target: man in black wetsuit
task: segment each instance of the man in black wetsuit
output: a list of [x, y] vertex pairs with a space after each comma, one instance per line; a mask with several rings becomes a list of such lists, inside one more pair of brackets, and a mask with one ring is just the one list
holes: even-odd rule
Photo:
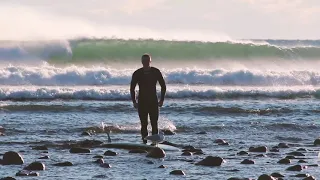
[[[145, 53], [141, 58], [142, 63], [143, 67], [138, 69], [133, 73], [131, 82], [130, 91], [131, 97], [134, 107], [138, 109], [138, 112], [141, 124], [141, 132], [143, 143], [148, 142], [144, 139], [148, 134], [147, 128], [148, 124], [148, 115], [149, 115], [152, 128], [152, 134], [158, 134], [158, 125], [159, 109], [163, 104], [164, 98], [166, 91], [166, 85], [162, 75], [159, 69], [150, 66], [151, 60], [151, 56]], [[156, 89], [157, 82], [159, 82], [161, 89], [161, 97], [159, 103], [158, 100]], [[140, 85], [139, 86], [138, 102], [137, 104], [136, 99], [135, 90], [136, 84]]]

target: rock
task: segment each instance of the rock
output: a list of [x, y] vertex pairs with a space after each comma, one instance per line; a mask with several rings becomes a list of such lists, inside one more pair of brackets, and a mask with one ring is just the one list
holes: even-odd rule
[[282, 159], [277, 162], [280, 164], [290, 164], [291, 162], [291, 160], [286, 158]]
[[259, 147], [251, 147], [249, 148], [249, 152], [267, 152], [267, 147], [265, 146], [261, 146]]
[[48, 156], [44, 156], [39, 158], [37, 159], [50, 159], [50, 157]]
[[319, 167], [319, 165], [317, 164], [313, 164], [309, 165], [306, 166], [310, 167]]
[[157, 168], [166, 168], [166, 166], [162, 165], [161, 165]]
[[221, 139], [216, 139], [215, 141], [214, 139], [214, 143], [220, 144], [223, 143], [227, 143], [225, 140]]
[[291, 166], [286, 169], [286, 170], [291, 171], [300, 171], [305, 168], [302, 167], [304, 166], [298, 165], [293, 165], [295, 166]]
[[311, 175], [307, 174], [298, 174], [293, 177], [309, 177]]
[[273, 177], [280, 178], [281, 177], [285, 177], [285, 176], [279, 173], [272, 173], [271, 176]]
[[99, 158], [101, 159], [97, 159], [96, 161], [93, 161], [98, 164], [103, 164], [104, 163], [104, 159], [103, 158]]
[[289, 155], [284, 158], [291, 159], [295, 159], [295, 157], [291, 155]]
[[289, 145], [285, 143], [279, 143], [278, 146], [280, 148], [289, 148]]
[[17, 180], [15, 178], [11, 177], [3, 177], [5, 178], [1, 178], [0, 180]]
[[8, 151], [10, 152], [6, 152], [3, 156], [2, 163], [4, 165], [20, 165], [24, 163], [24, 161], [22, 157], [19, 153], [11, 151]]
[[132, 149], [134, 150], [130, 150], [129, 153], [149, 153], [145, 150], [141, 149]]
[[271, 151], [269, 152], [279, 152], [279, 149], [275, 148], [273, 148], [269, 150]]
[[72, 148], [68, 151], [71, 153], [90, 153], [91, 152], [90, 149], [82, 148], [81, 148], [76, 147]]
[[102, 158], [104, 157], [101, 155], [97, 155], [92, 158], [99, 158], [97, 159]]
[[24, 168], [24, 170], [35, 171], [45, 170], [45, 164], [44, 164], [40, 162], [34, 162], [30, 164]]
[[195, 134], [207, 134], [207, 132], [203, 131], [199, 132]]
[[109, 177], [105, 175], [96, 175], [95, 177], [94, 175], [92, 179], [100, 178], [101, 179], [107, 179]]
[[185, 175], [185, 173], [181, 170], [174, 170], [169, 173], [172, 175]]
[[230, 144], [227, 142], [223, 143], [219, 143], [218, 145], [224, 146], [228, 146]]
[[30, 172], [28, 176], [39, 176], [41, 175], [37, 172]]
[[305, 156], [303, 153], [299, 152], [295, 151], [297, 152], [293, 152], [287, 153], [288, 155], [299, 156]]
[[252, 160], [246, 159], [242, 161], [241, 164], [254, 164], [254, 161]]
[[18, 172], [14, 175], [19, 176], [27, 176], [30, 174], [28, 173], [30, 172], [23, 170]]
[[116, 152], [109, 150], [108, 150], [103, 154], [106, 156], [115, 156], [118, 154]]
[[161, 131], [165, 134], [163, 135], [175, 135], [175, 132], [174, 132], [170, 130], [163, 130]]
[[193, 155], [192, 152], [186, 151], [181, 154], [183, 156], [192, 156]]
[[303, 160], [299, 160], [298, 163], [309, 163], [307, 161]]
[[303, 179], [304, 180], [316, 180], [316, 178], [312, 176], [310, 176]]
[[86, 131], [82, 132], [81, 136], [91, 136], [91, 133], [89, 132]]
[[111, 168], [112, 166], [108, 163], [104, 163], [99, 165], [101, 166], [99, 167], [107, 168]]
[[157, 147], [155, 148], [154, 148], [148, 153], [146, 157], [155, 158], [164, 158], [166, 155], [165, 151], [162, 149]]
[[241, 151], [236, 154], [238, 155], [248, 155], [249, 153], [245, 151]]
[[49, 149], [45, 146], [36, 146], [31, 148], [34, 150], [47, 150]]
[[147, 164], [154, 164], [154, 162], [150, 161], [148, 161]]
[[258, 180], [275, 180], [277, 179], [273, 177], [266, 174], [264, 174], [260, 176], [259, 175]]
[[315, 147], [316, 146], [320, 145], [320, 138], [316, 139], [314, 142]]
[[62, 167], [67, 166], [73, 166], [73, 164], [71, 162], [67, 161], [65, 162], [64, 162], [53, 164], [54, 166], [58, 166]]
[[300, 148], [298, 149], [297, 150], [297, 151], [306, 152], [308, 151], [304, 148]]
[[222, 166], [220, 165], [226, 161], [223, 158], [219, 157], [207, 156], [206, 158], [195, 164], [195, 165], [210, 166]]

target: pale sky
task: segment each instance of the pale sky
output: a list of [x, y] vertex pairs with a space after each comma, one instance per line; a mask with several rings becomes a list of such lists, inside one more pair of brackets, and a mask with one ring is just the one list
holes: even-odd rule
[[58, 39], [70, 38], [79, 36], [100, 37], [149, 38], [205, 40], [254, 39], [320, 39], [320, 0], [53, 0], [0, 0], [0, 40]]

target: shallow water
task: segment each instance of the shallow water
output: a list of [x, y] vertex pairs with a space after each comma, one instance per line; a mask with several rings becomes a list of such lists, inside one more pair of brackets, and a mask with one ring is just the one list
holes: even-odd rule
[[[101, 127], [102, 122], [107, 126], [112, 126], [111, 138], [115, 142], [127, 142], [140, 143], [139, 124], [138, 116], [130, 101], [124, 100], [117, 101], [73, 100], [1, 101], [0, 125], [4, 127], [6, 136], [0, 136], [0, 154], [10, 150], [21, 151], [26, 164], [19, 166], [0, 166], [0, 177], [12, 176], [26, 165], [44, 155], [50, 155], [50, 160], [40, 160], [46, 164], [47, 170], [40, 172], [41, 178], [50, 179], [97, 179], [96, 175], [105, 175], [105, 179], [174, 179], [178, 178], [187, 179], [227, 179], [231, 177], [255, 178], [264, 173], [270, 174], [274, 172], [279, 172], [287, 177], [285, 179], [295, 179], [291, 175], [302, 173], [308, 173], [320, 179], [320, 172], [318, 167], [310, 167], [300, 172], [292, 172], [284, 170], [290, 165], [280, 165], [277, 161], [285, 157], [287, 152], [291, 152], [301, 147], [307, 148], [306, 157], [307, 164], [319, 164], [318, 153], [320, 148], [312, 146], [313, 142], [319, 135], [320, 126], [319, 115], [320, 105], [317, 98], [308, 98], [281, 99], [273, 98], [261, 99], [249, 98], [204, 100], [206, 99], [166, 99], [165, 104], [161, 109], [159, 123], [159, 129], [169, 129], [177, 133], [171, 136], [166, 136], [166, 140], [175, 143], [194, 146], [203, 150], [206, 155], [194, 155], [189, 157], [181, 156], [181, 152], [167, 152], [167, 156], [162, 160], [146, 158], [145, 155], [129, 154], [127, 150], [112, 149], [120, 154], [114, 157], [105, 157], [105, 162], [110, 163], [113, 168], [107, 169], [103, 168], [93, 163], [93, 155], [102, 155], [108, 149], [102, 148], [92, 148], [92, 153], [83, 155], [69, 153], [67, 149], [52, 145], [70, 141], [71, 142], [89, 139], [99, 140], [107, 142], [107, 133], [98, 133], [90, 137], [80, 136], [84, 130], [91, 127]], [[255, 157], [256, 153], [250, 153], [249, 157], [236, 155], [240, 150], [248, 151], [250, 146], [266, 145], [270, 148], [281, 142], [288, 143], [293, 148], [281, 149], [279, 153], [273, 154], [269, 152], [265, 153], [268, 157]], [[227, 161], [220, 167], [203, 167], [195, 165], [185, 160], [199, 161], [209, 155], [222, 157]], [[51, 144], [48, 154], [40, 151], [32, 150], [31, 145]], [[71, 167], [55, 167], [51, 164], [62, 161], [69, 161], [75, 164]], [[168, 174], [175, 169], [182, 169], [186, 174], [183, 178]], [[230, 146], [219, 146], [212, 141], [219, 138], [224, 139], [229, 142]], [[255, 160], [255, 165], [244, 165], [239, 163], [246, 158]], [[163, 164], [168, 168], [162, 169], [156, 168]], [[294, 159], [291, 164], [296, 165], [298, 160]], [[204, 130], [208, 134], [196, 134]], [[147, 164], [150, 160], [155, 164]], [[34, 179], [25, 177], [22, 179]]]

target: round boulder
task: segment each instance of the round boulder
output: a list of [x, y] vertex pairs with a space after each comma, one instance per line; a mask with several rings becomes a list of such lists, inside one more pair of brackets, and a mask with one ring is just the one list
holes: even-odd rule
[[293, 152], [287, 153], [288, 155], [297, 156], [305, 156], [303, 153], [297, 151]]
[[28, 166], [24, 168], [24, 170], [35, 171], [45, 170], [45, 164], [44, 164], [40, 162], [34, 162], [28, 165]]
[[293, 165], [295, 166], [291, 166], [286, 169], [286, 170], [291, 171], [302, 171], [300, 170], [304, 169], [304, 167], [300, 165]]
[[279, 160], [278, 163], [281, 164], [290, 164], [291, 162], [291, 160], [287, 158], [286, 158]]
[[158, 147], [154, 148], [148, 153], [146, 157], [155, 158], [163, 158], [167, 155], [166, 154], [164, 150]]
[[219, 157], [207, 156], [209, 157], [207, 157], [204, 159], [195, 164], [195, 165], [210, 166], [222, 166], [220, 165], [226, 161], [223, 158]]
[[285, 177], [285, 176], [279, 173], [272, 173], [271, 176], [278, 178]]
[[174, 170], [169, 173], [172, 175], [185, 175], [185, 173], [181, 170]]
[[246, 159], [242, 161], [241, 164], [254, 164], [254, 161], [252, 160]]
[[1, 178], [0, 180], [17, 180], [15, 178], [11, 177], [3, 177], [5, 178]]
[[248, 155], [249, 153], [245, 151], [241, 151], [236, 154], [238, 155]]
[[251, 147], [249, 148], [249, 152], [267, 152], [267, 147], [265, 146], [260, 146], [258, 147]]
[[74, 165], [70, 162], [66, 161], [67, 162], [63, 162], [54, 164], [54, 166], [58, 166], [62, 167], [67, 166], [72, 166]]
[[260, 176], [259, 175], [258, 180], [275, 180], [277, 179], [272, 176], [265, 174], [264, 174]]
[[319, 146], [320, 144], [320, 138], [319, 138], [315, 140], [314, 143], [315, 146]]
[[108, 150], [103, 154], [106, 156], [115, 156], [118, 154], [116, 152], [109, 150]]
[[7, 152], [3, 155], [3, 157], [2, 164], [5, 165], [20, 165], [24, 163], [24, 161], [22, 157], [19, 153], [11, 151]]

